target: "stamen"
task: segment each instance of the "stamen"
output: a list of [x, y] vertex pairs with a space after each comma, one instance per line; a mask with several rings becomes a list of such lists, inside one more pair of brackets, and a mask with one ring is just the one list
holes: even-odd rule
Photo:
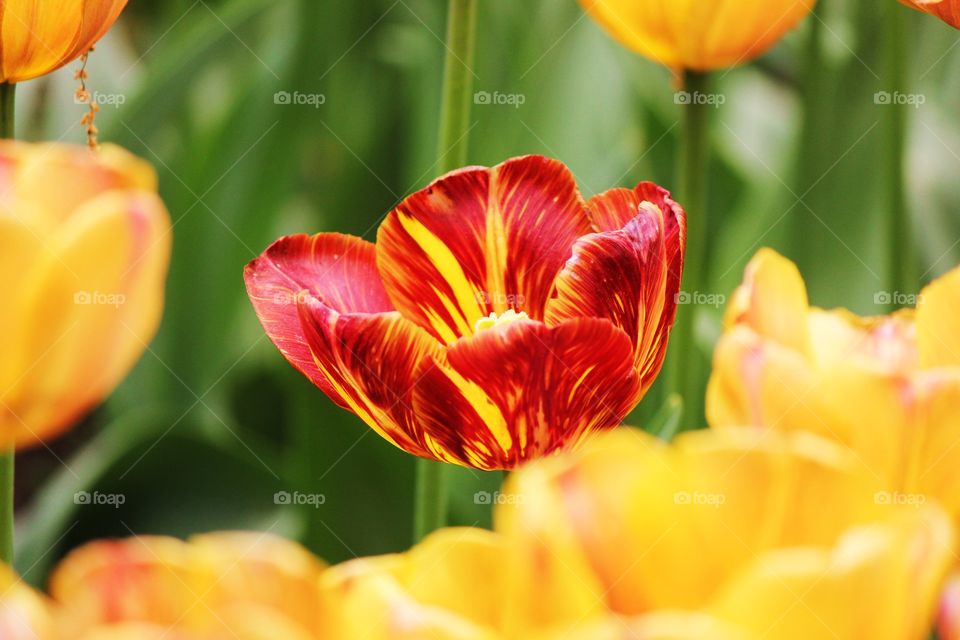
[[506, 325], [519, 320], [530, 320], [529, 316], [523, 311], [517, 312], [512, 309], [510, 309], [498, 315], [496, 312], [491, 312], [488, 316], [478, 319], [475, 324], [475, 332], [479, 332], [484, 330]]

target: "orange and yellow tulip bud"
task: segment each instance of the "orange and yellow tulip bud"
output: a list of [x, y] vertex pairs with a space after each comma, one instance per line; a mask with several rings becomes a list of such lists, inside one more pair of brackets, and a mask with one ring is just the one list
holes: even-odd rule
[[108, 146], [95, 153], [83, 147], [55, 144], [30, 144], [0, 141], [0, 279], [5, 293], [0, 325], [0, 448], [35, 445], [67, 428], [108, 395], [131, 368], [155, 334], [160, 318], [171, 243], [169, 217], [157, 194], [157, 177], [150, 166], [119, 148]]
[[907, 6], [939, 18], [948, 24], [955, 28], [960, 29], [960, 1], [956, 0], [901, 0], [901, 2]]
[[816, 0], [743, 0], [721, 1], [687, 0], [580, 0], [582, 6], [611, 36], [627, 47], [650, 59], [676, 70], [686, 69], [704, 71], [735, 66], [763, 54], [812, 11]]
[[16, 83], [47, 74], [73, 61], [90, 50], [97, 41], [105, 35], [127, 4], [127, 0], [63, 0], [53, 3], [48, 0], [3, 0], [0, 4], [0, 82]]
[[528, 460], [574, 446], [595, 431], [613, 428], [641, 399], [660, 371], [675, 314], [685, 248], [685, 214], [664, 189], [645, 182], [632, 189], [614, 189], [584, 202], [569, 170], [560, 162], [539, 156], [516, 157], [492, 168], [471, 167], [452, 172], [404, 200], [381, 224], [376, 245], [355, 237], [332, 233], [282, 237], [245, 268], [247, 291], [265, 331], [287, 360], [339, 405], [352, 411], [391, 443], [415, 455], [482, 469], [508, 469]]
[[326, 637], [320, 608], [319, 579], [324, 565], [295, 543], [262, 533], [230, 532], [201, 535], [186, 542], [164, 537], [143, 537], [91, 543], [71, 553], [56, 569], [50, 583], [51, 595], [59, 606], [63, 623], [75, 635], [86, 632], [88, 638], [153, 638], [153, 630], [162, 630], [178, 638], [209, 640], [226, 637], [253, 640], [280, 637], [298, 640]]
[[[512, 475], [504, 491], [529, 508], [499, 508], [495, 527], [511, 544], [504, 567], [510, 576], [506, 593], [539, 593], [542, 607], [515, 609], [512, 629], [568, 625], [613, 614], [659, 630], [649, 637], [670, 638], [697, 637], [696, 627], [716, 629], [698, 637], [761, 638], [924, 639], [932, 623], [939, 588], [954, 559], [954, 533], [947, 515], [932, 504], [917, 509], [877, 504], [870, 481], [848, 451], [815, 435], [728, 429], [689, 433], [670, 446], [642, 433], [623, 429], [599, 437], [574, 454], [530, 464]], [[652, 613], [699, 612], [705, 617], [672, 628], [656, 625]], [[573, 598], [559, 590], [578, 584], [583, 593]]]
[[960, 304], [960, 268], [948, 274], [920, 293], [916, 310], [903, 310], [886, 317], [860, 318], [847, 311], [826, 311], [810, 307], [803, 279], [793, 264], [770, 250], [763, 250], [749, 263], [744, 282], [733, 297], [727, 311], [727, 330], [717, 346], [707, 401], [707, 412], [711, 426], [754, 425], [783, 431], [809, 430], [849, 447], [876, 485], [877, 501], [916, 504], [938, 500], [953, 517], [960, 516], [960, 450], [955, 446], [960, 436], [960, 326], [956, 310]]

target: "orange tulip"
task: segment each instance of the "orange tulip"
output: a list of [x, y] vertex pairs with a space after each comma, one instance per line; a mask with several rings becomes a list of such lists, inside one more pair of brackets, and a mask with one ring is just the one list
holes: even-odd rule
[[960, 0], [901, 0], [901, 2], [907, 6], [923, 12], [937, 17], [954, 27], [960, 29]]
[[644, 56], [671, 68], [704, 71], [734, 66], [748, 61], [765, 52], [812, 11], [816, 0], [580, 0], [585, 10], [616, 40]]
[[108, 31], [126, 5], [128, 0], [61, 0], [54, 2], [47, 0], [3, 0], [0, 4], [0, 82], [15, 83], [31, 79], [54, 71], [83, 55]]
[[269, 337], [288, 360], [339, 405], [352, 411], [393, 444], [415, 455], [482, 469], [501, 469], [575, 445], [592, 432], [614, 427], [638, 403], [660, 371], [675, 313], [685, 247], [685, 214], [664, 189], [650, 183], [608, 191], [584, 203], [569, 171], [562, 163], [536, 155], [512, 159], [494, 168], [468, 168], [450, 173], [403, 201], [381, 224], [376, 246], [359, 238], [331, 233], [282, 237], [246, 268], [248, 294]]
[[64, 430], [109, 394], [134, 364], [154, 335], [161, 316], [165, 278], [170, 251], [170, 220], [157, 194], [157, 177], [150, 166], [119, 148], [106, 146], [97, 154], [83, 147], [54, 144], [37, 145], [0, 141], [0, 279], [5, 294], [0, 326], [0, 448], [35, 444]]

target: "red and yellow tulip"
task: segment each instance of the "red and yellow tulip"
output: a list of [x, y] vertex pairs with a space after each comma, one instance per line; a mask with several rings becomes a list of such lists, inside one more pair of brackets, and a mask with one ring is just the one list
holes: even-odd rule
[[61, 0], [54, 2], [47, 0], [3, 0], [0, 4], [0, 82], [16, 83], [47, 74], [71, 62], [90, 50], [93, 45], [106, 34], [127, 4], [127, 0]]
[[339, 405], [352, 411], [391, 443], [415, 455], [483, 469], [501, 469], [575, 445], [592, 432], [613, 427], [640, 401], [660, 370], [675, 313], [685, 247], [685, 216], [666, 191], [650, 183], [609, 191], [584, 202], [568, 169], [562, 163], [536, 155], [512, 159], [492, 168], [465, 168], [442, 177], [398, 205], [380, 226], [376, 245], [355, 237], [331, 233], [282, 237], [246, 268], [245, 276], [249, 297], [266, 332], [287, 360]]
[[[848, 446], [873, 479], [881, 500], [915, 503], [937, 500], [955, 517], [960, 516], [960, 467], [958, 463], [960, 427], [960, 322], [956, 311], [960, 302], [960, 269], [955, 269], [919, 294], [916, 310], [903, 310], [886, 317], [860, 318], [845, 310], [827, 311], [809, 307], [804, 282], [794, 264], [770, 250], [763, 250], [749, 264], [744, 281], [727, 309], [727, 330], [717, 346], [707, 401], [709, 422], [715, 426], [751, 424], [781, 431], [809, 430]], [[877, 300], [884, 301], [893, 294], [880, 294]]]
[[95, 153], [84, 147], [54, 144], [37, 145], [0, 141], [0, 276], [4, 289], [4, 310], [0, 318], [0, 448], [37, 444], [68, 427], [111, 392], [141, 355], [159, 325], [171, 242], [169, 217], [157, 194], [157, 179], [152, 167], [119, 148], [108, 146]]
[[764, 53], [812, 11], [816, 0], [742, 0], [720, 1], [676, 0], [580, 0], [582, 6], [611, 36], [627, 47], [661, 64], [677, 70], [689, 69], [703, 71], [736, 66]]
[[939, 18], [948, 24], [956, 28], [960, 29], [960, 0], [901, 0], [901, 2], [907, 6]]

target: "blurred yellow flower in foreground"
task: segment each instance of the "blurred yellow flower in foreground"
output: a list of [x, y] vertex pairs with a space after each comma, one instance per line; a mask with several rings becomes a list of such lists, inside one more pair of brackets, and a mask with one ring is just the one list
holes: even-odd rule
[[[734, 295], [727, 312], [727, 330], [716, 350], [707, 401], [708, 419], [713, 426], [750, 424], [785, 431], [804, 429], [847, 445], [876, 486], [878, 501], [914, 504], [937, 500], [956, 518], [960, 510], [960, 365], [960, 269], [954, 270], [921, 292], [916, 310], [903, 310], [886, 317], [860, 318], [844, 310], [826, 311], [809, 307], [804, 283], [794, 264], [770, 250], [763, 250], [748, 265], [744, 283]], [[880, 292], [876, 299], [884, 303], [895, 294]]]
[[650, 59], [677, 70], [687, 69], [704, 71], [735, 66], [744, 63], [765, 52], [812, 11], [816, 0], [738, 0], [728, 1], [676, 0], [579, 0], [587, 13], [605, 28], [607, 32], [622, 44]]
[[[726, 429], [682, 435], [674, 445], [665, 445], [644, 434], [623, 429], [598, 439], [579, 453], [531, 465], [512, 477], [505, 489], [523, 508], [499, 508], [496, 527], [513, 545], [507, 565], [521, 578], [516, 592], [538, 592], [540, 607], [519, 609], [513, 628], [590, 620], [608, 611], [659, 631], [650, 635], [657, 638], [862, 638], [900, 640], [926, 637], [943, 577], [953, 561], [953, 531], [947, 516], [933, 504], [916, 509], [876, 503], [869, 480], [846, 451], [825, 440], [806, 433], [784, 434], [743, 429]], [[682, 614], [685, 623], [664, 623], [663, 616]]]
[[[684, 435], [671, 446], [638, 431], [621, 429], [589, 441], [582, 450], [534, 462], [515, 473], [503, 489], [509, 499], [497, 505], [494, 532], [470, 528], [440, 529], [407, 553], [357, 559], [327, 569], [296, 544], [260, 533], [218, 533], [197, 537], [186, 543], [163, 537], [92, 543], [70, 554], [52, 575], [50, 616], [69, 640], [224, 640], [595, 640], [736, 640], [833, 638], [837, 640], [920, 640], [933, 625], [936, 601], [954, 558], [954, 533], [950, 520], [935, 503], [913, 508], [875, 502], [871, 482], [844, 448], [811, 434], [721, 428]], [[28, 591], [12, 601], [18, 611], [37, 611], [21, 603], [42, 601]]]
[[54, 573], [49, 588], [67, 637], [88, 640], [162, 638], [201, 640], [236, 638], [240, 640], [304, 640], [324, 637], [318, 587], [323, 564], [298, 545], [264, 533], [228, 532], [198, 536], [187, 542], [161, 537], [142, 537], [92, 543], [70, 554]]
[[49, 606], [45, 599], [19, 580], [8, 567], [0, 565], [0, 637], [4, 640], [54, 640], [54, 625]]
[[937, 17], [954, 27], [960, 29], [960, 0], [901, 0], [901, 2], [907, 6]]
[[54, 2], [47, 0], [3, 0], [0, 4], [0, 82], [16, 83], [49, 73], [69, 63], [84, 54], [108, 31], [126, 5], [128, 0], [61, 0]]
[[5, 295], [0, 330], [0, 447], [34, 445], [62, 431], [108, 395], [134, 364], [156, 332], [162, 311], [164, 284], [171, 246], [169, 217], [157, 194], [157, 179], [152, 167], [121, 149], [107, 146], [96, 153], [83, 147], [55, 144], [33, 145], [0, 140], [0, 281]]

